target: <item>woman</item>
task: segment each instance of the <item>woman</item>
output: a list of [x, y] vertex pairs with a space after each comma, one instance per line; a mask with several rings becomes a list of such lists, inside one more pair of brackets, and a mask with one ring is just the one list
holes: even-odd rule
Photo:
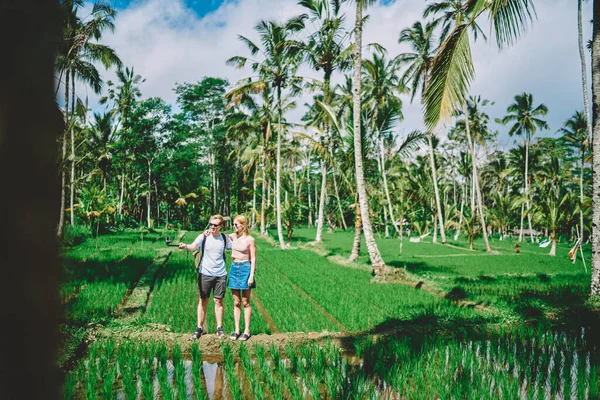
[[[249, 234], [247, 217], [239, 215], [234, 218], [234, 232], [230, 237], [232, 240], [232, 262], [230, 270], [228, 287], [232, 290], [234, 305], [234, 311], [235, 331], [231, 334], [230, 339], [246, 341], [250, 338], [250, 330], [251, 308], [250, 303], [251, 289], [255, 287], [254, 277], [256, 268], [256, 247], [254, 238]], [[240, 328], [241, 310], [240, 306], [243, 306], [244, 312], [245, 328], [244, 332], [240, 337]]]

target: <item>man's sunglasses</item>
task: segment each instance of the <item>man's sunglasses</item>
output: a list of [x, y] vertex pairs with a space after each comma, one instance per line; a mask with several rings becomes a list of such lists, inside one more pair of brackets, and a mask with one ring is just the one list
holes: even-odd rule
[[217, 227], [221, 225], [219, 224], [209, 223], [209, 226], [212, 227]]

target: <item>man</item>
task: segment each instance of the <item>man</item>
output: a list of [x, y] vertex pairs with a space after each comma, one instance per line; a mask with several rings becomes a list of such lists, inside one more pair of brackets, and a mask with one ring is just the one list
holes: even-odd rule
[[199, 249], [203, 250], [200, 262], [198, 266], [198, 288], [200, 296], [197, 311], [197, 327], [195, 331], [188, 340], [197, 340], [203, 333], [203, 329], [205, 322], [207, 305], [212, 291], [215, 305], [215, 311], [217, 326], [217, 336], [221, 339], [225, 337], [224, 330], [222, 324], [224, 310], [222, 301], [225, 294], [226, 286], [226, 268], [224, 254], [225, 249], [231, 250], [232, 246], [232, 241], [228, 236], [220, 232], [223, 225], [223, 217], [220, 215], [215, 215], [210, 218], [208, 234], [200, 234], [191, 245], [180, 243], [178, 248], [192, 251]]

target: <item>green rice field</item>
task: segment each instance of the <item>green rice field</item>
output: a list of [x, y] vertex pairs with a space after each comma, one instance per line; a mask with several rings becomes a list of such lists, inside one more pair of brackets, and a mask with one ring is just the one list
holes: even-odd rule
[[[199, 232], [126, 232], [101, 236], [64, 251], [62, 349], [58, 364], [64, 372], [63, 398], [90, 399], [118, 398], [203, 399], [326, 399], [567, 398], [598, 398], [600, 362], [597, 308], [587, 302], [590, 277], [579, 260], [573, 265], [562, 253], [569, 252], [568, 244], [559, 244], [556, 258], [534, 245], [523, 244], [517, 256], [510, 241], [493, 241], [496, 254], [468, 250], [464, 241], [452, 242], [449, 246], [405, 241], [400, 255], [397, 238], [377, 240], [387, 265], [402, 269], [411, 280], [425, 284], [421, 290], [411, 283], [373, 281], [364, 245], [358, 264], [346, 264], [352, 242], [352, 232], [325, 233], [323, 246], [305, 246], [314, 237], [315, 229], [296, 229], [291, 249], [283, 251], [263, 238], [257, 239], [257, 288], [253, 293], [252, 339], [246, 344], [216, 339], [212, 301], [207, 308], [207, 335], [193, 344], [186, 340], [195, 327], [198, 296], [192, 254], [165, 246], [166, 235], [190, 244]], [[225, 299], [224, 331], [233, 331], [232, 297], [228, 290]], [[138, 307], [130, 307], [136, 290], [142, 293]]]

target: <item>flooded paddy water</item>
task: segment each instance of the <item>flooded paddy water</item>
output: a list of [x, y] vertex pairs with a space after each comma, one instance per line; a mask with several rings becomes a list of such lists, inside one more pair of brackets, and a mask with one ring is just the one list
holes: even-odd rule
[[112, 341], [99, 341], [91, 345], [88, 354], [65, 379], [65, 398], [89, 399], [102, 398], [132, 399], [143, 398], [176, 399], [259, 399], [266, 398], [281, 399], [399, 399], [408, 398], [427, 399], [468, 398], [543, 399], [599, 399], [600, 351], [598, 329], [593, 327], [557, 328], [520, 326], [487, 334], [457, 339], [434, 335], [379, 336], [362, 336], [353, 340], [351, 353], [333, 343], [288, 345], [282, 349], [275, 346], [252, 345], [223, 341], [221, 348], [221, 358], [203, 358], [198, 346], [192, 345], [190, 354], [183, 354], [178, 344], [169, 349], [165, 343], [126, 342], [118, 346]]

